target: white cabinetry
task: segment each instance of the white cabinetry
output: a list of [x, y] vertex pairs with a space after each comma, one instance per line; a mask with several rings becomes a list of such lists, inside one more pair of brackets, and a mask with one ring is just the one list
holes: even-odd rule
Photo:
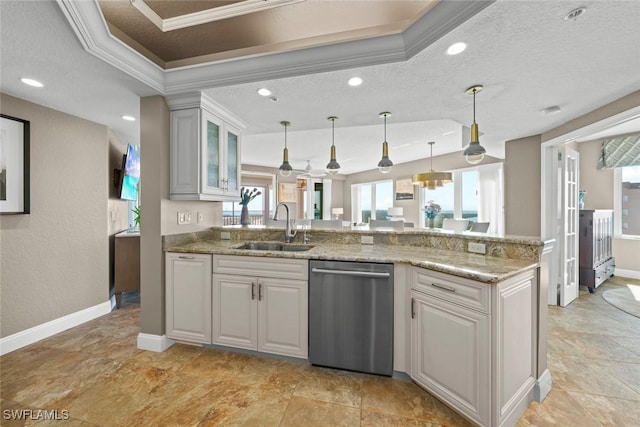
[[204, 95], [199, 94], [182, 95], [168, 98], [171, 111], [170, 172], [170, 198], [178, 200], [236, 201], [240, 200], [241, 130], [245, 127], [237, 118]]
[[166, 333], [167, 337], [178, 340], [201, 343], [211, 343], [211, 255], [198, 254], [166, 253], [165, 257], [166, 279]]
[[213, 343], [223, 345], [303, 358], [307, 358], [308, 352], [308, 261], [280, 258], [213, 255]]
[[514, 425], [533, 398], [533, 387], [535, 383], [535, 339], [536, 335], [535, 284], [533, 271], [524, 273], [497, 284], [482, 283], [413, 267], [411, 283], [411, 377], [419, 384], [472, 421], [484, 426]]

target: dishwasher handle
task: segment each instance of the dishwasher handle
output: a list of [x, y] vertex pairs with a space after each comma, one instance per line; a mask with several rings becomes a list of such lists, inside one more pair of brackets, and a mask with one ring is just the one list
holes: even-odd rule
[[364, 277], [386, 278], [390, 278], [390, 273], [386, 272], [372, 272], [349, 270], [340, 270], [330, 269], [316, 268], [312, 268], [313, 273], [329, 274], [353, 276]]

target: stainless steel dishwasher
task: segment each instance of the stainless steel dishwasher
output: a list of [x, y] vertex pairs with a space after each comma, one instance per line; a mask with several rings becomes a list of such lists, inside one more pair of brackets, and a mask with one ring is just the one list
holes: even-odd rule
[[309, 357], [312, 364], [316, 365], [391, 376], [393, 372], [393, 264], [310, 260], [309, 305]]

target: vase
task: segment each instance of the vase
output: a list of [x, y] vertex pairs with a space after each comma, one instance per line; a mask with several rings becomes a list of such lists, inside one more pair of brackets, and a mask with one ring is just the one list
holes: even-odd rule
[[244, 226], [250, 225], [250, 221], [248, 207], [247, 205], [242, 205], [241, 215], [240, 220], [240, 224]]
[[426, 225], [429, 229], [433, 229], [434, 227], [434, 218], [427, 218], [426, 221]]

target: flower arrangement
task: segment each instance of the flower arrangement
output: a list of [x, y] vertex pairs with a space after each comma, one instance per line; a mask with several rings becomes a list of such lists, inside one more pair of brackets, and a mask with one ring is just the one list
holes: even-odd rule
[[240, 205], [247, 206], [251, 200], [252, 200], [257, 196], [262, 194], [261, 191], [258, 191], [257, 188], [253, 188], [253, 190], [245, 189], [245, 187], [242, 187], [240, 191], [241, 195], [241, 198]]
[[436, 218], [436, 216], [440, 213], [441, 209], [441, 206], [433, 201], [434, 200], [430, 200], [425, 207], [425, 211], [427, 218], [432, 219]]

